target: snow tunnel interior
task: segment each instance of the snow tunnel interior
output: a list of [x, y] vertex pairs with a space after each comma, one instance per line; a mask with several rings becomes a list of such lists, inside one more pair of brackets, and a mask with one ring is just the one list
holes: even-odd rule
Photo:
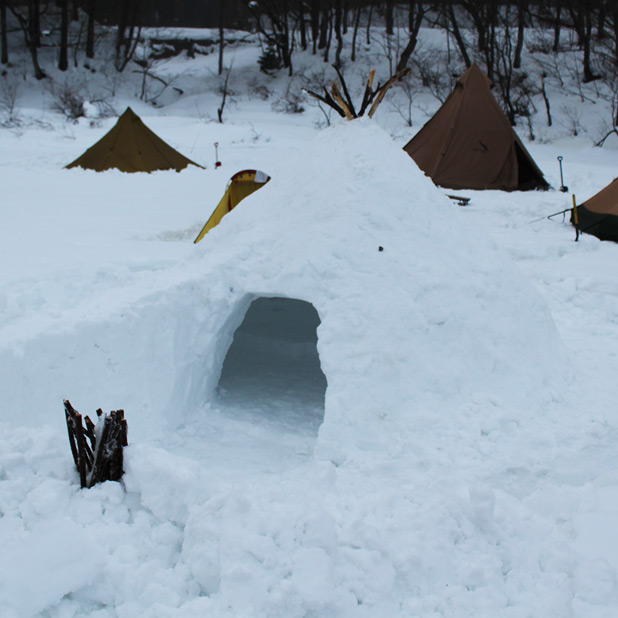
[[293, 431], [316, 432], [323, 420], [326, 379], [321, 369], [317, 348], [317, 328], [320, 323], [319, 315], [313, 305], [305, 301], [280, 297], [259, 297], [251, 303], [241, 324], [236, 330], [223, 364], [217, 391], [217, 397], [220, 404], [241, 414], [251, 416], [255, 421], [277, 424]]

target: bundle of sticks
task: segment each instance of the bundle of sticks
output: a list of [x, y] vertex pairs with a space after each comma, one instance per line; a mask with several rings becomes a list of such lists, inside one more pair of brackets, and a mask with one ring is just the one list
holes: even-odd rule
[[372, 87], [377, 70], [373, 69], [370, 73], [359, 110], [356, 110], [343, 75], [337, 66], [333, 65], [341, 84], [341, 89], [336, 81], [332, 82], [330, 94], [327, 88], [323, 86], [323, 95], [309, 89], [302, 89], [307, 93], [335, 110], [340, 116], [351, 120], [363, 116], [368, 108], [367, 116], [371, 118], [390, 87], [405, 78], [410, 72], [410, 68], [403, 68], [389, 78], [385, 84], [378, 83], [377, 88]]
[[80, 476], [80, 483], [82, 488], [89, 488], [100, 482], [111, 480], [116, 481], [120, 480], [123, 474], [123, 447], [127, 445], [127, 424], [124, 418], [124, 410], [111, 411], [109, 415], [104, 415], [100, 408], [96, 412], [99, 419], [96, 425], [88, 416], [83, 419], [81, 414], [73, 408], [69, 400], [64, 400], [65, 413], [70, 445], [75, 464]]

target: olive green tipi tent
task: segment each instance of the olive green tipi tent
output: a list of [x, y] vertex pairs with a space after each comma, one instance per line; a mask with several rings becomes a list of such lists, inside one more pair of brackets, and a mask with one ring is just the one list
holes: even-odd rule
[[548, 185], [541, 172], [517, 135], [490, 90], [490, 80], [476, 64], [472, 64], [463, 76], [459, 78], [452, 93], [436, 113], [404, 148], [422, 170], [439, 186], [456, 189], [491, 189], [508, 190], [548, 189]]
[[173, 169], [180, 171], [190, 164], [203, 167], [185, 157], [170, 146], [149, 129], [129, 106], [111, 130], [102, 138], [72, 163], [68, 164], [66, 168], [80, 167], [100, 171], [111, 169], [118, 169], [124, 172], [148, 172]]

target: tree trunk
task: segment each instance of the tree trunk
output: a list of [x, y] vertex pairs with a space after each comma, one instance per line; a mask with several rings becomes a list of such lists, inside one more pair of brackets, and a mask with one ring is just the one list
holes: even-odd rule
[[368, 19], [366, 31], [366, 41], [369, 46], [371, 42], [370, 38], [371, 22], [372, 22], [373, 10], [374, 7], [373, 4], [370, 4]]
[[582, 0], [581, 2], [569, 4], [569, 9], [578, 37], [579, 42], [583, 50], [583, 81], [586, 83], [594, 80], [598, 77], [593, 73], [591, 65], [592, 16], [592, 9], [590, 0]]
[[614, 61], [618, 67], [618, 3], [614, 2], [612, 5], [613, 27], [614, 31], [614, 52], [615, 56]]
[[61, 17], [60, 36], [60, 45], [58, 67], [59, 71], [66, 71], [68, 68], [68, 37], [69, 13], [68, 0], [60, 0]]
[[562, 0], [557, 0], [556, 3], [555, 19], [554, 24], [554, 41], [552, 49], [555, 53], [559, 51], [559, 47], [561, 28], [561, 18], [562, 4]]
[[29, 27], [30, 45], [37, 48], [40, 47], [40, 7], [39, 0], [29, 0], [28, 7], [29, 20], [28, 18]]
[[123, 0], [122, 10], [117, 32], [116, 47], [116, 60], [115, 67], [118, 72], [123, 72], [133, 56], [141, 34], [141, 25], [139, 25], [141, 4], [140, 0]]
[[317, 52], [317, 46], [320, 33], [320, 0], [311, 0], [310, 17], [311, 26], [312, 46], [312, 52], [314, 56]]
[[398, 72], [405, 68], [408, 64], [410, 58], [417, 44], [419, 30], [423, 21], [425, 11], [422, 2], [418, 2], [418, 0], [410, 0], [409, 5], [410, 16], [409, 21], [410, 32], [409, 36], [409, 40], [399, 59], [396, 70]]
[[122, 7], [117, 27], [115, 51], [116, 55], [116, 68], [120, 71], [119, 67], [122, 66], [122, 50], [125, 45], [125, 40], [126, 30], [129, 19], [129, 0], [124, 0]]
[[38, 61], [38, 48], [40, 45], [40, 11], [39, 0], [29, 0], [29, 12], [28, 35], [28, 44], [36, 80], [40, 80], [46, 77], [46, 73], [41, 68]]
[[518, 29], [517, 40], [513, 65], [514, 68], [519, 69], [521, 65], [521, 57], [523, 49], [525, 32], [525, 19], [528, 8], [528, 0], [519, 0], [518, 13]]
[[219, 0], [219, 49], [218, 70], [218, 74], [222, 76], [223, 70], [223, 64], [224, 44], [225, 46], [224, 37], [224, 0]]
[[386, 33], [388, 35], [394, 35], [394, 0], [386, 0], [385, 7], [385, 11]]
[[327, 7], [323, 7], [322, 12], [322, 16], [320, 28], [320, 33], [318, 45], [318, 49], [323, 49], [327, 46], [328, 40], [328, 33], [330, 18], [330, 9]]
[[448, 18], [452, 25], [452, 31], [456, 41], [462, 58], [467, 68], [471, 67], [471, 61], [467, 51], [466, 46], [458, 26], [457, 20], [454, 11], [452, 4], [449, 1], [448, 6]]
[[342, 11], [341, 0], [335, 0], [335, 33], [337, 41], [337, 45], [334, 65], [337, 69], [341, 67], [341, 53], [343, 46], [343, 42], [341, 30]]
[[[488, 35], [486, 42], [486, 49], [485, 47], [486, 54], [487, 74], [489, 79], [493, 81], [496, 62], [495, 53], [496, 55], [496, 38], [495, 34], [496, 30], [496, 26], [495, 21], [491, 21], [490, 23]], [[506, 36], [510, 39], [510, 36], [507, 32]]]
[[[606, 34], [605, 27], [607, 19], [607, 4], [603, 0], [600, 4], [599, 9], [597, 25], [597, 33], [596, 38], [599, 40], [603, 40], [606, 38]], [[614, 5], [616, 2], [613, 0]]]
[[355, 61], [356, 51], [356, 42], [359, 28], [361, 12], [363, 3], [363, 0], [361, 0], [356, 10], [353, 37], [352, 41], [351, 60], [353, 62]]
[[304, 52], [307, 48], [307, 42], [306, 27], [304, 9], [304, 0], [298, 0], [299, 6], [299, 24], [301, 43], [301, 48]]
[[6, 0], [0, 0], [0, 27], [1, 49], [0, 56], [1, 54], [0, 62], [6, 65], [9, 61], [7, 34], [6, 6]]
[[288, 70], [288, 74], [291, 78], [293, 74], [292, 55], [294, 43], [293, 37], [290, 35], [289, 24], [289, 13], [287, 0], [285, 0], [284, 3], [283, 18], [284, 34], [282, 44], [282, 48], [284, 65]]
[[93, 59], [95, 54], [94, 51], [95, 27], [96, 3], [97, 0], [89, 0], [88, 9], [87, 31], [86, 50], [86, 58]]
[[589, 12], [586, 17], [585, 34], [583, 42], [584, 60], [584, 82], [590, 82], [598, 78], [592, 71], [591, 62], [591, 49], [592, 27], [592, 21]]
[[327, 33], [328, 33], [326, 44], [324, 50], [324, 62], [329, 63], [329, 53], [332, 39], [333, 25], [333, 21], [329, 10], [328, 15], [328, 29]]

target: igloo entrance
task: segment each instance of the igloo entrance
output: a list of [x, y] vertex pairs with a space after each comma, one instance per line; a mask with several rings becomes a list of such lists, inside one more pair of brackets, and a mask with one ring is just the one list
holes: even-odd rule
[[310, 303], [300, 300], [277, 297], [262, 297], [252, 301], [243, 321], [234, 334], [233, 340], [224, 361], [217, 391], [219, 404], [229, 408], [235, 408], [259, 417], [264, 422], [275, 422], [295, 430], [317, 430], [323, 419], [326, 379], [321, 369], [317, 349], [317, 327], [320, 321], [317, 311]]

